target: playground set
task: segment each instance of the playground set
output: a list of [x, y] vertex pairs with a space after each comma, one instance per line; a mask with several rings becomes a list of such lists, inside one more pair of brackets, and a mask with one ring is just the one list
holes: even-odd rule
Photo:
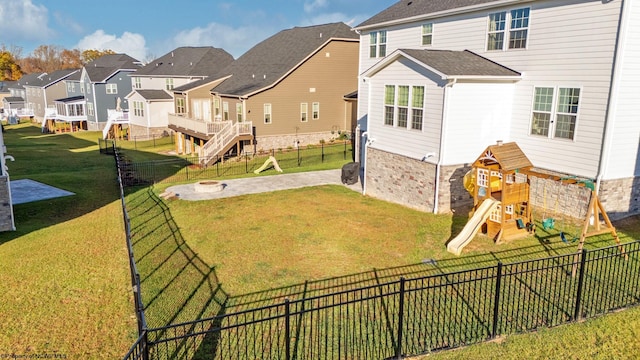
[[[563, 242], [570, 244], [579, 241], [578, 251], [582, 250], [586, 237], [610, 233], [618, 244], [621, 244], [617, 233], [596, 193], [593, 182], [574, 178], [562, 177], [541, 173], [534, 170], [532, 164], [516, 143], [498, 143], [487, 148], [472, 165], [472, 169], [464, 176], [464, 187], [473, 197], [474, 206], [468, 222], [459, 234], [447, 244], [447, 251], [459, 255], [464, 247], [481, 231], [497, 243], [512, 240], [536, 234], [536, 223], [540, 223], [545, 231], [553, 230], [559, 223], [554, 216], [559, 216], [557, 196], [554, 211], [546, 217], [547, 208], [546, 193], [545, 189], [543, 210], [546, 214], [540, 219], [534, 219], [531, 195], [531, 178], [545, 179], [571, 186], [587, 187], [590, 191], [590, 199], [586, 214], [581, 220], [580, 232], [576, 231], [572, 234], [567, 233], [566, 227], [559, 228], [558, 235]], [[562, 225], [567, 222], [563, 220]]]

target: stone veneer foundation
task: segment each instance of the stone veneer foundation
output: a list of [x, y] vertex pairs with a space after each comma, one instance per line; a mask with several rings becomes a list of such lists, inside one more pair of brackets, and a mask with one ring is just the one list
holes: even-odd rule
[[[373, 148], [367, 148], [366, 179], [366, 194], [376, 198], [404, 205], [421, 211], [434, 212], [436, 165], [426, 162], [391, 153]], [[469, 165], [455, 165], [453, 166], [441, 166], [439, 176], [438, 213], [450, 213], [470, 210], [473, 204], [473, 199], [463, 186], [463, 175], [471, 169]]]
[[16, 230], [13, 228], [12, 209], [12, 205], [9, 200], [10, 199], [10, 195], [9, 180], [8, 176], [0, 176], [0, 231], [11, 231]]
[[159, 138], [173, 135], [173, 131], [165, 127], [149, 128], [142, 126], [137, 125], [129, 124], [129, 140], [147, 140], [155, 138]]
[[611, 180], [605, 180], [601, 182], [600, 187], [599, 198], [607, 212], [611, 220], [616, 220], [633, 215], [640, 214], [640, 177]]

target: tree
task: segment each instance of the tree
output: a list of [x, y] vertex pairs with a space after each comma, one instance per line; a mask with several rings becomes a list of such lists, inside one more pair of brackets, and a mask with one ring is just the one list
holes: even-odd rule
[[114, 54], [116, 53], [112, 50], [108, 50], [110, 49], [104, 50], [89, 49], [82, 51], [81, 57], [82, 63], [86, 64], [108, 54]]
[[71, 50], [67, 49], [63, 49], [60, 55], [62, 62], [62, 69], [78, 69], [82, 67], [83, 63], [81, 57], [81, 53], [79, 49], [75, 49]]
[[14, 56], [10, 51], [6, 50], [3, 45], [3, 47], [0, 51], [0, 81], [6, 80], [13, 81], [20, 79], [22, 75], [21, 69]]

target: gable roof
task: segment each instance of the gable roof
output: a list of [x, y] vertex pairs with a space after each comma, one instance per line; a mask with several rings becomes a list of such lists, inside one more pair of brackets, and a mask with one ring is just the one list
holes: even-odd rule
[[167, 92], [164, 90], [137, 90], [136, 92], [146, 100], [171, 100], [173, 99], [172, 95]]
[[359, 36], [347, 25], [343, 23], [331, 23], [322, 25], [303, 27], [297, 27], [281, 31], [253, 47], [230, 65], [223, 73], [232, 76], [216, 87], [211, 91], [222, 94], [241, 96], [247, 96], [274, 85], [303, 62], [307, 58], [315, 53], [331, 40], [359, 41]]
[[525, 169], [533, 167], [533, 165], [518, 145], [514, 142], [509, 142], [511, 143], [498, 144], [487, 147], [480, 157], [474, 162], [474, 166], [483, 165], [489, 165], [495, 163], [499, 164], [500, 168], [504, 170], [511, 171], [518, 169]]
[[503, 5], [510, 2], [518, 2], [518, 0], [509, 1], [483, 0], [401, 0], [358, 25], [354, 28], [359, 30], [365, 28], [377, 25], [388, 25], [402, 22], [402, 20], [408, 21], [417, 20], [426, 15], [444, 15], [455, 10], [461, 11], [466, 10], [475, 10], [492, 7], [493, 3]]
[[24, 85], [28, 85], [31, 84], [36, 83], [41, 80], [39, 78], [47, 74], [43, 72], [41, 73], [35, 73], [27, 74], [23, 75], [20, 79], [11, 84], [9, 88], [12, 89], [24, 89]]
[[135, 71], [139, 69], [141, 65], [139, 61], [125, 54], [107, 54], [85, 65], [84, 68], [91, 82], [103, 82], [107, 80], [117, 72], [122, 70], [129, 71]]
[[181, 86], [173, 88], [172, 91], [175, 93], [180, 93], [188, 91], [209, 84], [213, 83], [217, 81], [223, 80], [224, 79], [216, 76], [212, 76], [210, 77], [204, 78], [199, 80], [190, 82]]
[[132, 76], [180, 77], [201, 76], [216, 76], [234, 60], [232, 55], [222, 49], [211, 47], [179, 47], [146, 65], [137, 71]]
[[57, 70], [49, 74], [45, 74], [42, 76], [40, 76], [29, 84], [25, 84], [25, 85], [45, 88], [65, 79], [71, 75], [75, 73], [79, 73], [79, 69], [65, 69], [63, 70]]
[[397, 49], [392, 53], [364, 73], [365, 76], [371, 76], [399, 58], [403, 57], [407, 58], [440, 75], [442, 79], [465, 78], [498, 78], [519, 79], [521, 74], [516, 71], [485, 58], [468, 50], [460, 51], [424, 49], [426, 50], [410, 49]]

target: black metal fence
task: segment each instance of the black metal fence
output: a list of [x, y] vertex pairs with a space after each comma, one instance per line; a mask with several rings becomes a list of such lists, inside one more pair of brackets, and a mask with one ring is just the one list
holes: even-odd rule
[[[327, 144], [321, 144], [305, 148], [291, 149], [276, 149], [263, 153], [229, 157], [220, 157], [206, 158], [200, 157], [176, 158], [143, 162], [127, 162], [122, 164], [124, 186], [133, 185], [181, 182], [192, 180], [242, 175], [253, 172], [263, 166], [270, 156], [274, 157], [281, 168], [291, 168], [321, 164], [326, 162], [344, 160], [354, 160], [350, 141]], [[274, 166], [267, 164], [266, 171]]]
[[[192, 359], [379, 359], [400, 358], [486, 341], [497, 336], [559, 325], [637, 304], [640, 300], [639, 241], [622, 245], [628, 257], [620, 254], [617, 246], [572, 254], [477, 269], [410, 279], [401, 278], [395, 281], [313, 297], [291, 300], [285, 299], [282, 303], [156, 329], [149, 329], [149, 356], [153, 359], [183, 358]], [[573, 276], [574, 266], [578, 271]]]

